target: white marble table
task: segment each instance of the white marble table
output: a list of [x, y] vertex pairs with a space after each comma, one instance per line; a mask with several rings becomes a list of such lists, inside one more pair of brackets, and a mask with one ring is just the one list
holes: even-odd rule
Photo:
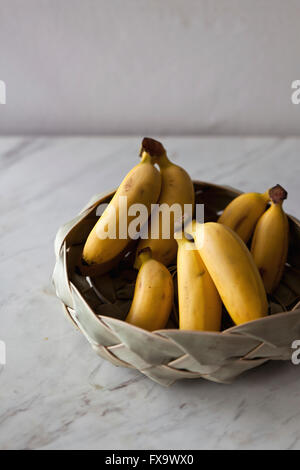
[[[289, 449], [300, 449], [300, 367], [287, 363], [269, 363], [242, 376], [233, 385], [222, 385], [202, 380], [178, 382], [168, 389], [154, 383], [136, 371], [118, 368], [96, 356], [84, 338], [65, 317], [50, 282], [54, 263], [53, 240], [58, 227], [73, 217], [92, 195], [115, 187], [137, 159], [140, 138], [9, 138], [0, 138], [0, 248], [1, 270], [0, 295], [0, 339], [7, 343], [7, 364], [0, 367], [0, 449], [207, 449]], [[246, 190], [262, 191], [279, 182], [290, 191], [285, 209], [299, 217], [300, 139], [224, 138], [161, 138], [173, 159], [187, 169], [195, 179], [230, 185]]]

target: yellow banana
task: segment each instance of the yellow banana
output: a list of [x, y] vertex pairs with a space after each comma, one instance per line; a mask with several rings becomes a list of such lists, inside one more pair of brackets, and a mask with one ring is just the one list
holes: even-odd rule
[[204, 224], [194, 223], [186, 229], [193, 235], [196, 246], [205, 265], [215, 285], [226, 308], [232, 319], [237, 325], [266, 316], [268, 311], [268, 306], [266, 294], [261, 277], [250, 252], [244, 243], [236, 233], [228, 227], [219, 223], [209, 222]]
[[141, 266], [137, 277], [134, 295], [131, 307], [126, 319], [127, 322], [134, 325], [145, 329], [151, 331], [165, 328], [172, 309], [174, 293], [172, 276], [166, 267], [156, 260], [152, 259], [151, 250], [147, 248], [139, 252], [140, 264]]
[[181, 239], [177, 239], [178, 244], [177, 263], [178, 294], [179, 312], [179, 328], [187, 330], [220, 331], [222, 311], [222, 303], [219, 295], [210, 275], [207, 270], [194, 243], [189, 241], [184, 237]]
[[269, 201], [269, 190], [264, 193], [247, 193], [239, 195], [228, 204], [219, 218], [218, 222], [227, 226], [236, 232], [245, 243], [248, 242], [254, 230], [256, 223], [265, 210]]
[[261, 275], [267, 292], [272, 293], [279, 283], [282, 276], [287, 257], [288, 249], [289, 228], [288, 219], [282, 207], [283, 200], [287, 198], [287, 193], [279, 184], [270, 190], [271, 204], [270, 208], [262, 215], [258, 222], [255, 230], [251, 248], [252, 255]]
[[[156, 161], [160, 168], [162, 179], [161, 193], [158, 202], [162, 210], [165, 206], [167, 210], [174, 204], [178, 204], [182, 212], [184, 211], [184, 204], [191, 204], [194, 208], [194, 201], [195, 197], [193, 184], [191, 178], [183, 168], [171, 162], [168, 158], [165, 150], [161, 144], [153, 139], [145, 138], [143, 141], [142, 148], [145, 152], [153, 147], [158, 146], [161, 150], [156, 158]], [[161, 211], [154, 211], [151, 215], [151, 220], [148, 227], [147, 239], [141, 239], [138, 245], [137, 253], [147, 247], [151, 248], [153, 258], [161, 262], [167, 266], [173, 261], [175, 261], [177, 250], [177, 244], [174, 238], [175, 219], [174, 212], [170, 212], [170, 232], [165, 239], [163, 235], [163, 220]], [[156, 227], [157, 238], [151, 237], [151, 230]], [[135, 263], [135, 268], [139, 267], [137, 256]]]
[[[129, 224], [136, 216], [129, 216], [127, 211], [133, 204], [143, 204], [147, 209], [149, 216], [151, 208], [151, 204], [155, 204], [158, 200], [161, 188], [161, 177], [160, 173], [154, 166], [156, 154], [144, 150], [141, 155], [141, 162], [132, 169], [124, 179], [107, 207], [90, 233], [85, 244], [82, 257], [85, 262], [89, 265], [95, 264], [101, 265], [115, 259], [126, 247], [130, 241], [128, 230]], [[127, 218], [127, 223], [125, 224], [120, 205], [122, 205], [120, 197], [127, 197], [127, 208], [126, 212]], [[124, 230], [125, 234], [124, 238], [120, 238], [119, 231], [121, 225], [126, 225]], [[103, 234], [108, 233], [111, 229], [110, 236], [104, 238]]]

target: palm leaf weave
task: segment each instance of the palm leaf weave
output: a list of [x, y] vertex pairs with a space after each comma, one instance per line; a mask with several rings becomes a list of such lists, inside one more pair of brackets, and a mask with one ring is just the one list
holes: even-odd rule
[[[229, 383], [242, 373], [258, 366], [270, 360], [290, 360], [292, 352], [291, 346], [294, 340], [300, 339], [300, 222], [289, 215], [290, 231], [290, 241], [288, 262], [280, 285], [270, 300], [270, 316], [238, 326], [232, 326], [228, 316], [224, 315], [223, 329], [220, 333], [193, 331], [182, 331], [176, 328], [178, 317], [176, 304], [167, 329], [152, 332], [148, 332], [123, 321], [130, 307], [134, 287], [135, 273], [130, 267], [131, 258], [129, 253], [121, 266], [113, 272], [91, 279], [80, 275], [76, 266], [86, 238], [97, 219], [96, 211], [99, 204], [110, 200], [114, 192], [108, 194], [95, 196], [77, 217], [59, 229], [55, 242], [56, 263], [53, 275], [56, 292], [63, 305], [63, 309], [73, 323], [85, 336], [97, 354], [116, 365], [137, 369], [152, 380], [167, 386], [179, 379], [190, 378], [202, 378], [216, 382]], [[232, 188], [219, 186], [201, 182], [194, 182], [196, 201], [205, 204], [205, 220], [216, 220], [218, 214], [240, 192]], [[176, 277], [176, 267], [169, 269]]]

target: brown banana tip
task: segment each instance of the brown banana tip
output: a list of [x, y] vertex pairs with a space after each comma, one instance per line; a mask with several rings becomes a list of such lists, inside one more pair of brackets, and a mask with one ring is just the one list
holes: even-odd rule
[[287, 192], [281, 185], [277, 184], [276, 186], [272, 187], [269, 191], [269, 195], [273, 203], [277, 204], [287, 199], [288, 194]]
[[141, 146], [140, 155], [141, 156], [144, 151], [148, 153], [153, 157], [159, 157], [165, 154], [166, 152], [163, 146], [160, 142], [148, 137], [144, 137], [146, 138], [143, 138]]

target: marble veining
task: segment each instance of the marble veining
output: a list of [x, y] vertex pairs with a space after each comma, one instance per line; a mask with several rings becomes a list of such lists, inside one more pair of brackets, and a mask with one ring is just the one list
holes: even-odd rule
[[[231, 386], [197, 380], [180, 381], [168, 389], [155, 384], [136, 371], [118, 368], [96, 356], [84, 338], [64, 316], [51, 284], [51, 276], [54, 263], [53, 240], [59, 226], [76, 215], [93, 194], [113, 189], [138, 159], [139, 137], [73, 138], [38, 138], [8, 137], [0, 139], [0, 254], [1, 264], [0, 303], [0, 340], [6, 341], [7, 365], [0, 365], [0, 449], [128, 449], [141, 448], [164, 449], [300, 449], [299, 405], [300, 401], [300, 368], [289, 363], [269, 363], [242, 376]], [[199, 138], [161, 137], [172, 158], [186, 168], [195, 179], [231, 185], [241, 189], [262, 191], [279, 182], [289, 190], [286, 210], [299, 218], [300, 138]]]

